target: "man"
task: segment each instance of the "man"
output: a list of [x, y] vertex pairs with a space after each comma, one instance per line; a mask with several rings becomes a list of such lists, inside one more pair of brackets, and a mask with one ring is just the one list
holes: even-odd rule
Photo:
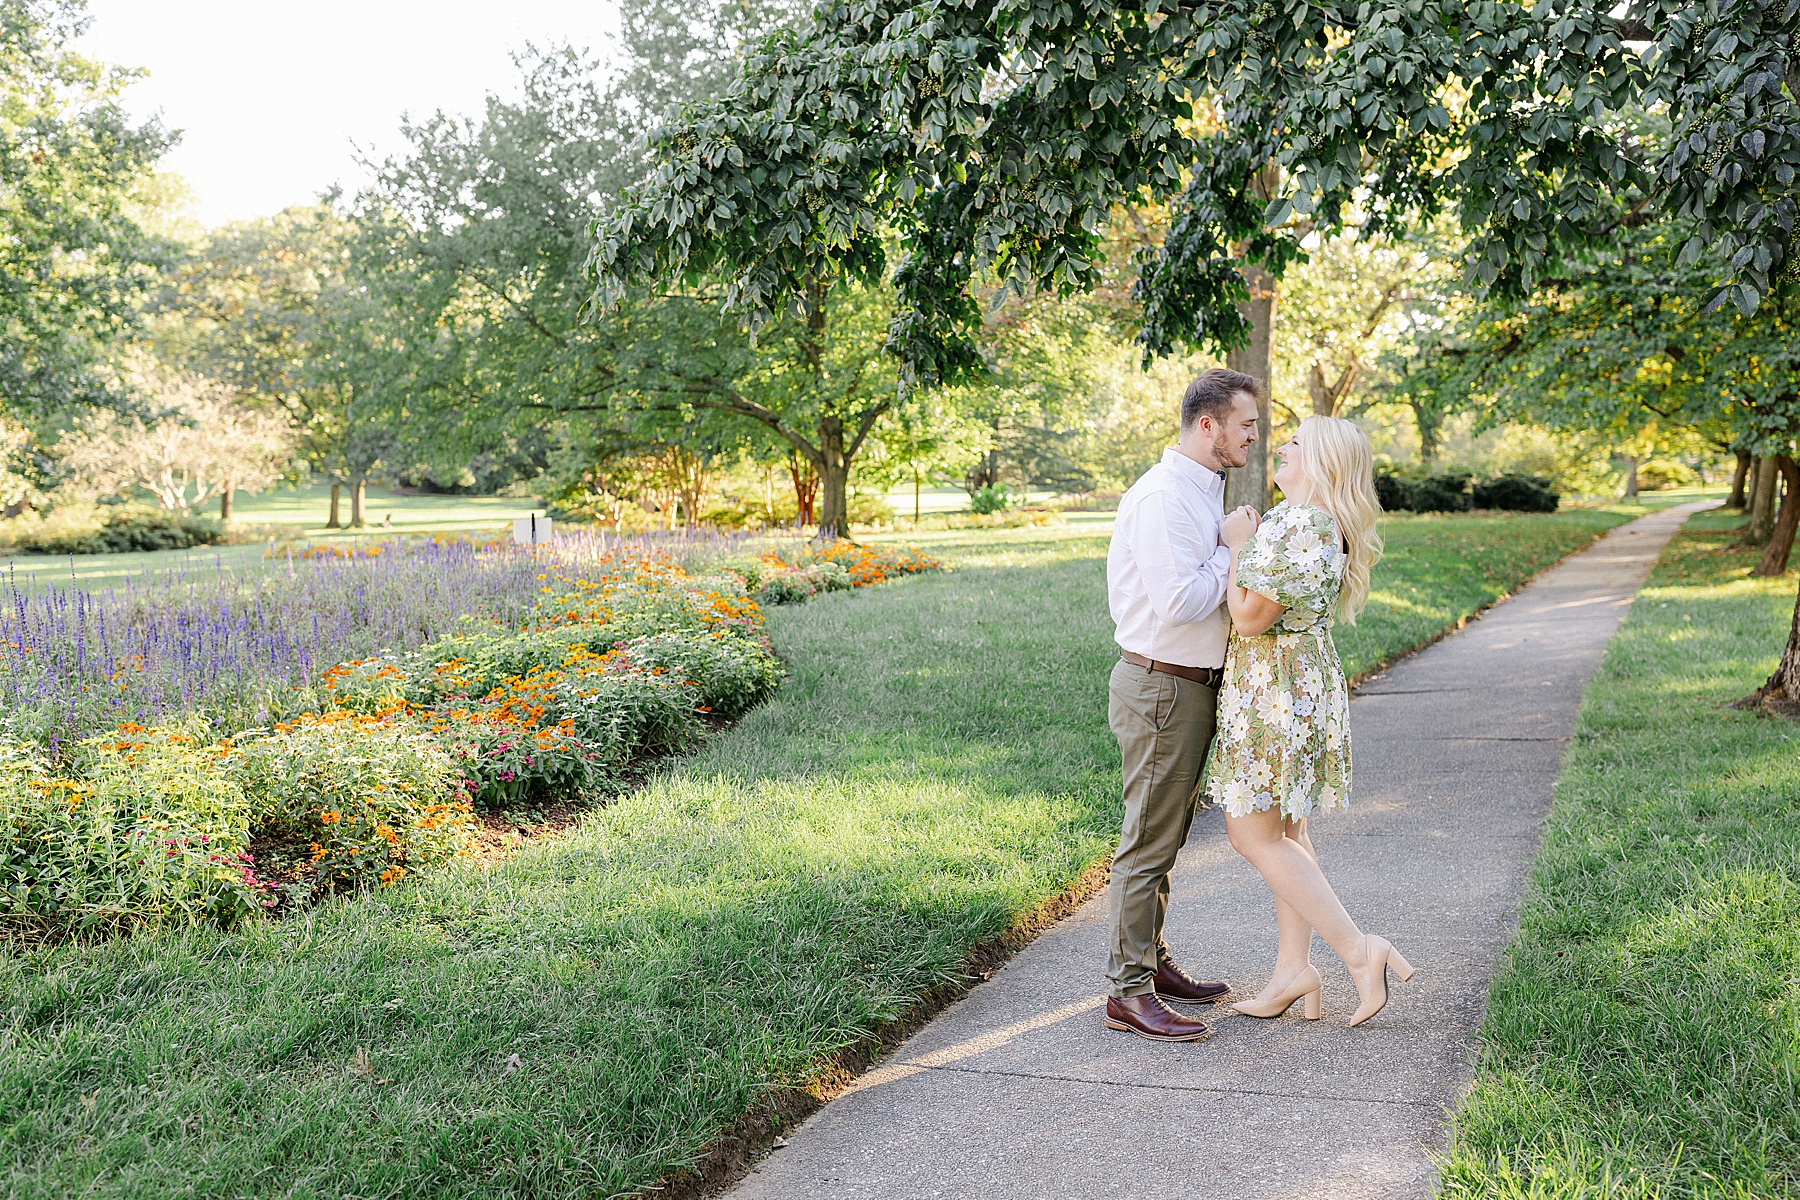
[[1229, 984], [1194, 980], [1174, 962], [1162, 937], [1172, 870], [1195, 816], [1202, 770], [1215, 730], [1216, 703], [1230, 626], [1224, 600], [1231, 561], [1219, 535], [1226, 520], [1254, 523], [1257, 514], [1246, 508], [1226, 519], [1222, 505], [1225, 468], [1243, 466], [1258, 435], [1258, 379], [1238, 372], [1214, 368], [1196, 378], [1182, 399], [1180, 440], [1126, 494], [1120, 503], [1108, 559], [1108, 591], [1121, 657], [1111, 673], [1109, 719], [1122, 751], [1125, 810], [1121, 843], [1111, 870], [1108, 1026], [1160, 1041], [1199, 1041], [1210, 1032], [1202, 1021], [1177, 1013], [1164, 1002], [1209, 1003], [1229, 993]]

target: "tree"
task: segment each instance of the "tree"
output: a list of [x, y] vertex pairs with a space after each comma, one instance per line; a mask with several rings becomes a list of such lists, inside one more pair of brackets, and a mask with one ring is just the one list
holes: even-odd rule
[[[1470, 309], [1435, 353], [1438, 385], [1450, 392], [1483, 398], [1492, 420], [1529, 419], [1572, 430], [1600, 430], [1631, 453], [1679, 430], [1703, 439], [1719, 450], [1741, 450], [1759, 460], [1751, 526], [1760, 514], [1771, 514], [1763, 558], [1752, 573], [1771, 577], [1785, 572], [1800, 523], [1800, 470], [1795, 467], [1795, 440], [1800, 431], [1800, 288], [1782, 286], [1747, 313], [1740, 304], [1721, 310], [1710, 307], [1712, 277], [1683, 252], [1694, 238], [1689, 222], [1672, 218], [1627, 229], [1611, 253], [1591, 253], [1520, 300], [1494, 299]], [[1800, 700], [1800, 651], [1792, 638], [1779, 668], [1759, 695], [1782, 701]], [[1770, 512], [1777, 476], [1788, 484], [1778, 515]]]
[[70, 49], [86, 25], [82, 0], [0, 0], [0, 408], [40, 416], [79, 406], [113, 404], [103, 364], [108, 347], [132, 332], [141, 296], [156, 283], [157, 269], [172, 248], [142, 228], [135, 213], [137, 195], [175, 138], [154, 121], [133, 125], [121, 104], [121, 95], [136, 73], [104, 66]]
[[[1659, 207], [1695, 221], [1687, 256], [1715, 272], [1715, 299], [1752, 311], [1787, 258], [1800, 139], [1784, 86], [1795, 11], [1772, 0], [1739, 0], [1703, 21], [1701, 5], [1641, 0], [1617, 18], [1598, 0], [1470, 5], [1437, 0], [1132, 5], [863, 0], [820, 7], [806, 30], [769, 40], [720, 102], [688, 112], [655, 139], [658, 173], [595, 233], [596, 296], [603, 307], [623, 297], [632, 281], [711, 273], [727, 280], [725, 303], [757, 322], [794, 306], [820, 278], [880, 276], [882, 230], [899, 232], [908, 256], [892, 274], [900, 302], [891, 340], [908, 379], [929, 383], [966, 367], [975, 314], [969, 282], [987, 266], [1016, 288], [1086, 289], [1097, 280], [1101, 228], [1118, 202], [1171, 196], [1175, 220], [1141, 279], [1145, 346], [1158, 354], [1184, 343], [1266, 361], [1274, 281], [1299, 255], [1298, 238], [1336, 233], [1354, 204], [1371, 215], [1369, 234], [1455, 206], [1471, 244], [1466, 277], [1479, 287], [1526, 293], [1570, 253], [1611, 236], [1626, 216]], [[1650, 105], [1668, 114], [1674, 139], [1650, 147], [1620, 115]]]
[[[1382, 362], [1402, 344], [1420, 319], [1435, 316], [1446, 304], [1454, 270], [1448, 240], [1428, 230], [1391, 237], [1365, 237], [1355, 225], [1333, 238], [1312, 240], [1305, 261], [1290, 268], [1284, 284], [1285, 305], [1273, 334], [1277, 394], [1306, 395], [1311, 413], [1338, 416], [1363, 384], [1379, 376]], [[1422, 448], [1429, 435], [1421, 423]]]
[[131, 360], [127, 383], [153, 416], [126, 415], [109, 409], [92, 412], [55, 447], [65, 469], [94, 491], [107, 495], [126, 494], [139, 486], [153, 494], [162, 508], [186, 513], [218, 495], [221, 519], [230, 519], [232, 494], [237, 490], [258, 491], [281, 479], [292, 454], [292, 432], [279, 413], [244, 408], [223, 385], [196, 375], [170, 372], [139, 352]]
[[158, 354], [178, 367], [222, 381], [248, 406], [282, 411], [291, 423], [310, 467], [333, 480], [328, 527], [341, 527], [340, 494], [344, 486], [351, 488], [351, 526], [365, 524], [362, 502], [367, 480], [382, 463], [397, 458], [410, 415], [407, 406], [419, 346], [431, 349], [435, 340], [422, 334], [395, 265], [405, 234], [376, 220], [353, 221], [327, 203], [291, 207], [272, 217], [227, 225], [212, 232], [169, 276], [157, 304], [156, 339]]
[[[617, 457], [617, 422], [633, 423], [620, 398], [650, 362], [676, 357], [685, 341], [742, 342], [741, 332], [695, 306], [689, 297], [639, 296], [622, 320], [584, 323], [586, 228], [595, 211], [644, 172], [643, 132], [673, 106], [719, 89], [735, 70], [742, 44], [788, 18], [792, 5], [780, 2], [626, 0], [618, 67], [608, 73], [587, 52], [570, 46], [528, 47], [515, 58], [523, 83], [518, 97], [490, 97], [477, 117], [436, 114], [405, 126], [406, 151], [371, 166], [376, 178], [353, 205], [358, 225], [391, 229], [390, 259], [378, 268], [405, 297], [402, 316], [408, 327], [409, 471], [456, 473], [491, 446], [547, 429], [586, 445], [590, 460], [573, 474]], [[572, 457], [558, 451], [557, 462], [574, 468]]]

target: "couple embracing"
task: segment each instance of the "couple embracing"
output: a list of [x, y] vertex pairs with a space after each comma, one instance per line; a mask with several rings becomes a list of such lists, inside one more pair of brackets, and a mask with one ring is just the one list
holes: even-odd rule
[[1121, 655], [1111, 674], [1109, 717], [1123, 756], [1125, 814], [1121, 844], [1111, 871], [1108, 1026], [1156, 1040], [1193, 1042], [1209, 1035], [1207, 1024], [1168, 1006], [1210, 1003], [1231, 994], [1229, 983], [1195, 980], [1173, 960], [1162, 938], [1172, 868], [1204, 796], [1224, 807], [1230, 844], [1260, 872], [1274, 896], [1279, 936], [1273, 976], [1258, 995], [1233, 1005], [1243, 1015], [1275, 1018], [1303, 997], [1308, 1019], [1321, 1016], [1321, 978], [1309, 958], [1315, 930], [1348, 966], [1361, 1001], [1349, 1024], [1361, 1024], [1386, 1005], [1388, 967], [1407, 980], [1412, 969], [1385, 938], [1363, 932], [1344, 909], [1319, 866], [1307, 832], [1311, 815], [1348, 806], [1351, 770], [1347, 687], [1330, 632], [1335, 617], [1352, 620], [1368, 595], [1370, 569], [1381, 553], [1370, 447], [1365, 435], [1348, 420], [1309, 416], [1277, 453], [1283, 502], [1260, 516], [1252, 507], [1224, 513], [1225, 468], [1242, 467], [1258, 434], [1258, 379], [1218, 368], [1195, 379], [1182, 399], [1180, 439], [1121, 500], [1108, 560], [1109, 602]]

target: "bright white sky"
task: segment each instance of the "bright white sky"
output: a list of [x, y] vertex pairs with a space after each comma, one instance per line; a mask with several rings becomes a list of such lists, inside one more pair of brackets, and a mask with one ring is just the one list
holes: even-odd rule
[[509, 54], [525, 45], [568, 42], [607, 57], [618, 13], [608, 0], [88, 0], [92, 23], [80, 49], [93, 58], [150, 72], [130, 92], [130, 108], [142, 117], [160, 111], [166, 125], [183, 131], [181, 142], [164, 164], [185, 177], [197, 196], [194, 216], [208, 224], [273, 213], [290, 204], [308, 202], [337, 181], [352, 190], [366, 177], [355, 165], [355, 145], [382, 155], [397, 151], [402, 113], [478, 115], [488, 93], [515, 94], [518, 75]]

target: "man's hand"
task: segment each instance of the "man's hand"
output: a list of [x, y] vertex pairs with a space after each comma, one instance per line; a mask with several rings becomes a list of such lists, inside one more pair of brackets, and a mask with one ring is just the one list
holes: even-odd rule
[[1225, 517], [1221, 527], [1221, 541], [1228, 549], [1235, 551], [1251, 538], [1260, 523], [1260, 517], [1254, 507], [1246, 505], [1240, 507]]

